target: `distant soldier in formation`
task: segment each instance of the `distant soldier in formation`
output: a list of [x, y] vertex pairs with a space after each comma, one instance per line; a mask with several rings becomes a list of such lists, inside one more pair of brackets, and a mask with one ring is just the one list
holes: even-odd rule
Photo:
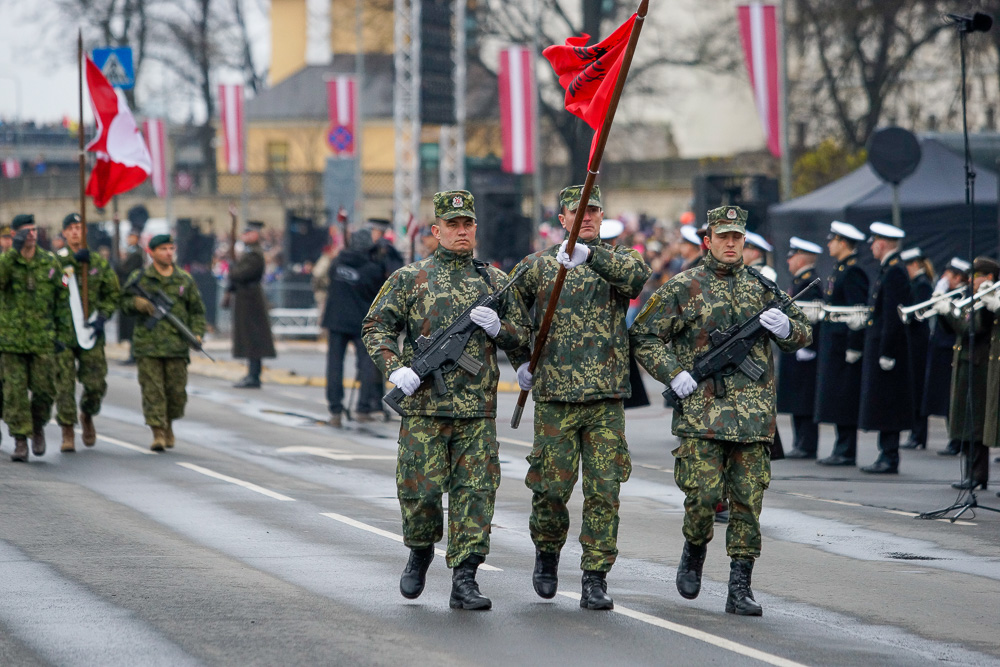
[[260, 243], [260, 233], [265, 223], [258, 221], [249, 221], [242, 235], [244, 250], [229, 271], [229, 284], [227, 290], [232, 296], [233, 317], [232, 340], [232, 357], [248, 360], [248, 374], [235, 384], [235, 388], [261, 388], [262, 358], [275, 358], [276, 352], [270, 324], [268, 307], [261, 283], [265, 272], [265, 259]]
[[7, 225], [2, 225], [0, 228], [0, 254], [7, 251], [12, 247], [13, 239], [13, 232], [11, 226]]
[[[146, 254], [140, 244], [140, 228], [133, 226], [130, 230], [127, 237], [127, 248], [125, 256], [117, 267], [116, 271], [120, 285], [124, 284], [132, 273], [143, 268]], [[118, 334], [119, 342], [129, 342], [129, 352], [124, 364], [134, 364], [135, 360], [132, 351], [132, 341], [135, 323], [135, 317], [119, 310], [118, 321]]]
[[[956, 336], [952, 329], [943, 324], [939, 316], [932, 319], [925, 373], [924, 392], [922, 399], [922, 410], [923, 414], [949, 418], [951, 395], [952, 362]], [[934, 289], [932, 296], [940, 295], [963, 287], [967, 289], [971, 277], [972, 263], [954, 256], [946, 266]], [[961, 441], [950, 438], [947, 446], [936, 453], [941, 456], [957, 456], [961, 451]], [[968, 295], [960, 293], [957, 298]]]
[[[905, 326], [909, 344], [911, 372], [914, 390], [914, 423], [908, 440], [900, 445], [900, 449], [926, 449], [928, 429], [928, 416], [923, 410], [923, 399], [925, 384], [925, 370], [927, 361], [930, 332], [930, 327], [928, 321], [912, 318]], [[911, 304], [919, 304], [931, 299], [934, 288], [934, 276], [932, 263], [923, 254], [920, 248], [910, 248], [900, 253], [900, 259], [904, 264], [910, 278]]]

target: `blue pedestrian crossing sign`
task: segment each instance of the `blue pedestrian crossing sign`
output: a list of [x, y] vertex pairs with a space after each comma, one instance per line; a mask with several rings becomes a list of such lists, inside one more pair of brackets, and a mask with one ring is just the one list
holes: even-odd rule
[[112, 86], [121, 89], [132, 89], [135, 81], [132, 50], [129, 46], [109, 48], [97, 48], [93, 50], [92, 57], [95, 64], [102, 72]]

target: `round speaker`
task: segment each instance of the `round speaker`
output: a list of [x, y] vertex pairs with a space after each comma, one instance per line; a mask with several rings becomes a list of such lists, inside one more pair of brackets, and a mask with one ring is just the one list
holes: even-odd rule
[[921, 158], [921, 148], [915, 135], [911, 132], [899, 127], [889, 127], [877, 130], [870, 137], [867, 148], [868, 156], [868, 162], [877, 175], [887, 182], [897, 185], [907, 178], [916, 170]]

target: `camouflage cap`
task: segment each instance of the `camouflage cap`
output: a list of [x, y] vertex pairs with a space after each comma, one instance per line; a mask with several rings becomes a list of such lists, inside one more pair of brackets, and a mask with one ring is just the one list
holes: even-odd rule
[[[564, 207], [570, 211], [575, 211], [579, 206], [584, 186], [582, 185], [575, 185], [564, 188], [560, 193], [559, 198], [560, 207]], [[595, 184], [592, 188], [589, 199], [589, 205], [597, 206], [603, 209], [600, 187]]]
[[708, 211], [707, 216], [707, 225], [717, 233], [723, 233], [732, 231], [736, 231], [745, 234], [745, 228], [748, 214], [747, 211], [737, 206], [723, 206]]
[[476, 216], [474, 208], [475, 203], [473, 195], [466, 190], [436, 192], [433, 197], [435, 217], [447, 220], [462, 216], [466, 216], [475, 220]]

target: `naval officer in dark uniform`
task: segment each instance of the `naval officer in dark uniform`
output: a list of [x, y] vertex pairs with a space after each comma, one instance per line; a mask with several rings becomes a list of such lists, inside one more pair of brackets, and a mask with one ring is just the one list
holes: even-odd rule
[[[923, 401], [925, 376], [930, 328], [928, 321], [911, 318], [905, 326], [909, 343], [911, 370], [914, 386], [914, 423], [908, 440], [900, 445], [900, 449], [911, 449], [926, 448], [928, 417], [923, 411]], [[911, 300], [913, 304], [919, 304], [931, 299], [934, 289], [934, 281], [933, 266], [917, 246], [900, 252], [900, 259], [905, 266], [910, 278]]]

